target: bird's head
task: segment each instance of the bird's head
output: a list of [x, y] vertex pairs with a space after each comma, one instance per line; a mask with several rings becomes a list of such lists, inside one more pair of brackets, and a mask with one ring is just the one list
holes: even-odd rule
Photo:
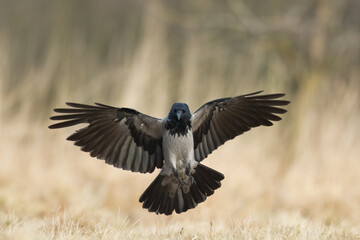
[[174, 103], [169, 113], [169, 119], [171, 119], [173, 121], [190, 121], [191, 115], [188, 105], [184, 103]]
[[191, 129], [191, 114], [188, 105], [184, 103], [174, 103], [170, 111], [168, 116], [168, 120], [166, 124], [166, 128], [171, 131], [170, 132], [170, 133], [175, 134], [185, 135], [187, 133], [188, 129]]

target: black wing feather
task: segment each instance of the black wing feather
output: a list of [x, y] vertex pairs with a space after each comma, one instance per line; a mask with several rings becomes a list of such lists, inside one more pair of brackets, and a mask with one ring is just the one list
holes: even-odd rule
[[195, 155], [195, 159], [199, 162], [206, 158], [209, 154], [227, 141], [249, 130], [254, 127], [261, 126], [269, 126], [273, 125], [272, 121], [279, 121], [282, 119], [276, 114], [282, 114], [288, 112], [284, 109], [278, 106], [285, 106], [291, 102], [284, 100], [278, 100], [286, 94], [277, 94], [257, 95], [263, 91], [261, 91], [252, 93], [231, 98], [223, 98], [214, 100], [207, 103], [200, 107], [192, 116], [192, 126], [194, 142]]
[[162, 136], [165, 130], [162, 120], [148, 116], [130, 108], [118, 108], [98, 103], [94, 106], [76, 103], [67, 102], [66, 104], [72, 108], [58, 108], [53, 110], [63, 115], [52, 116], [50, 120], [59, 120], [62, 121], [49, 126], [50, 129], [62, 128], [84, 123], [89, 125], [68, 136], [67, 140], [74, 141], [76, 146], [80, 146], [82, 151], [89, 152], [92, 157], [96, 157], [100, 159], [104, 159], [106, 163], [128, 170], [145, 173], [146, 172], [152, 172], [157, 167], [161, 168], [163, 164], [162, 143]]

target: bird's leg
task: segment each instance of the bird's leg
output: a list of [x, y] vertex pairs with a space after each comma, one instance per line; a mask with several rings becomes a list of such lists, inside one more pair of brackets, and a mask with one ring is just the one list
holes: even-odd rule
[[190, 175], [189, 174], [190, 170], [187, 170], [187, 166], [185, 169], [185, 175], [183, 170], [180, 172], [180, 176], [179, 177], [179, 172], [174, 168], [173, 167], [173, 172], [174, 176], [178, 181], [179, 187], [183, 187], [185, 185], [189, 185], [190, 182], [190, 186], [193, 182], [193, 177]]
[[195, 181], [193, 176], [191, 175], [189, 175], [190, 182], [192, 185]]
[[190, 174], [190, 163], [186, 164], [185, 174], [189, 176]]
[[178, 181], [178, 183], [181, 187], [184, 183], [184, 182], [182, 178], [180, 177], [179, 176], [178, 172], [175, 167], [172, 168], [173, 172], [173, 173], [175, 177]]
[[172, 168], [174, 176], [178, 179], [179, 179], [178, 174], [178, 173], [175, 167]]
[[186, 164], [185, 174], [189, 177], [190, 181], [190, 184], [193, 184], [194, 183], [194, 179], [192, 175], [190, 174], [191, 166], [190, 168], [190, 163]]

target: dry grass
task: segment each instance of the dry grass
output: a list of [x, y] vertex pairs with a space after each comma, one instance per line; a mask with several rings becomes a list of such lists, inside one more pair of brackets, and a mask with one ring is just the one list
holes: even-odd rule
[[[358, 122], [359, 112], [353, 112], [359, 98], [351, 94], [336, 99], [329, 102], [337, 114], [323, 110], [317, 115], [318, 106], [308, 110], [307, 114], [303, 114], [296, 142], [289, 143], [286, 132], [294, 128], [290, 115], [274, 127], [256, 129], [223, 146], [209, 157], [205, 163], [224, 173], [226, 177], [221, 188], [204, 203], [184, 214], [167, 217], [154, 215], [141, 208], [138, 197], [155, 176], [125, 172], [106, 165], [101, 161], [93, 159], [63, 139], [73, 130], [57, 131], [49, 131], [46, 125], [26, 124], [21, 118], [4, 124], [2, 130], [0, 149], [2, 155], [0, 165], [0, 231], [4, 239], [90, 239], [134, 239], [142, 238], [149, 239], [158, 238], [181, 239], [237, 239], [241, 238], [248, 239], [356, 239], [360, 238], [358, 217], [360, 213], [359, 160], [359, 133]], [[286, 157], [292, 155], [291, 162]]]
[[232, 221], [202, 221], [191, 224], [171, 220], [166, 222], [162, 221], [151, 225], [137, 222], [132, 224], [127, 219], [119, 221], [116, 214], [106, 215], [106, 219], [98, 219], [94, 220], [93, 216], [83, 216], [79, 217], [69, 216], [65, 213], [48, 218], [25, 220], [20, 220], [12, 215], [6, 216], [0, 221], [4, 221], [6, 226], [3, 237], [10, 236], [16, 239], [126, 239], [359, 239], [358, 231], [348, 228], [342, 227], [326, 226], [320, 223], [305, 220], [297, 216], [292, 217], [286, 216], [285, 221], [283, 217], [269, 221], [261, 221], [252, 219]]
[[[196, 3], [191, 7], [177, 1], [162, 2], [156, 1], [142, 5], [128, 1], [92, 1], [86, 6], [74, 1], [51, 2], [44, 0], [35, 0], [25, 8], [14, 1], [0, 2], [0, 162], [0, 239], [309, 239], [360, 239], [360, 129], [359, 34], [355, 24], [346, 19], [358, 19], [354, 1], [323, 1], [314, 7], [311, 1], [282, 2], [284, 8], [271, 8], [260, 1], [249, 3], [230, 0], [215, 4]], [[222, 187], [204, 203], [186, 213], [167, 217], [152, 214], [141, 208], [138, 198], [156, 175], [124, 172], [91, 158], [65, 139], [74, 129], [51, 131], [47, 128], [52, 108], [62, 106], [65, 101], [91, 103], [95, 101], [113, 105], [132, 107], [150, 115], [164, 117], [173, 101], [186, 101], [193, 111], [205, 101], [220, 97], [251, 92], [259, 89], [274, 92], [284, 91], [292, 102], [283, 120], [272, 127], [255, 129], [219, 148], [203, 162], [226, 175]]]

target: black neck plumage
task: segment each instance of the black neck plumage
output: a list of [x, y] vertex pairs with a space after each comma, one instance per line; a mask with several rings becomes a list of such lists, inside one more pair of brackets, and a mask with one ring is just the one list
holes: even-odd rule
[[165, 127], [169, 132], [171, 135], [176, 136], [174, 135], [181, 136], [185, 136], [191, 128], [191, 124], [190, 120], [186, 121], [187, 120], [179, 120], [181, 121], [173, 120], [170, 119], [166, 122]]

